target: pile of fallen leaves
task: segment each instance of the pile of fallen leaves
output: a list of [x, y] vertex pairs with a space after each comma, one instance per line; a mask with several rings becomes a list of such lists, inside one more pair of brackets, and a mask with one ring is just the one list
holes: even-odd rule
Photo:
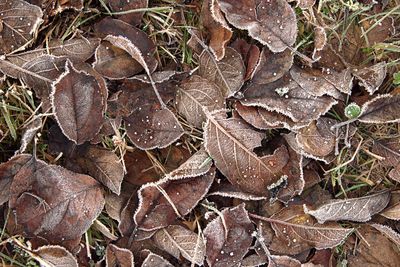
[[[143, 31], [143, 14], [149, 7], [147, 0], [113, 0], [85, 3], [81, 0], [2, 0], [0, 4], [0, 69], [4, 87], [13, 83], [33, 92], [36, 101], [40, 104], [29, 119], [21, 138], [21, 146], [9, 160], [0, 164], [0, 197], [2, 230], [0, 242], [1, 257], [21, 252], [46, 266], [235, 266], [332, 266], [337, 264], [353, 266], [399, 266], [400, 196], [395, 183], [400, 181], [400, 140], [396, 130], [388, 138], [377, 140], [367, 129], [379, 125], [396, 125], [400, 120], [400, 91], [383, 85], [388, 76], [387, 61], [367, 59], [362, 49], [374, 44], [384, 44], [396, 31], [394, 20], [388, 16], [379, 17], [379, 26], [372, 20], [350, 23], [342, 39], [331, 33], [314, 1], [258, 0], [206, 0], [201, 3], [174, 3], [183, 10], [188, 6], [200, 15], [200, 28], [188, 27], [189, 46], [198, 67], [176, 62], [165, 63], [159, 56], [154, 38]], [[67, 39], [46, 37], [57, 32], [56, 21], [94, 11], [94, 4], [115, 16], [99, 15], [88, 24], [83, 21]], [[300, 51], [296, 45], [299, 31], [296, 13], [306, 17], [311, 26], [314, 43]], [[370, 162], [374, 164], [362, 181], [340, 179], [348, 168], [357, 170]], [[383, 11], [387, 4], [363, 3], [372, 16]], [[99, 252], [88, 237], [88, 231], [96, 231], [98, 241], [107, 247]], [[47, 152], [37, 153], [38, 142], [46, 144]], [[175, 18], [185, 28], [185, 22], [177, 13]], [[360, 155], [369, 158], [362, 164]]]

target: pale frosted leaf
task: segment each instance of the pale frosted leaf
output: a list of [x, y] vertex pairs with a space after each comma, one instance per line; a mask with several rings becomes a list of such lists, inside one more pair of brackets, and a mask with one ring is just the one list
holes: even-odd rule
[[131, 251], [127, 249], [118, 247], [118, 246], [111, 244], [109, 244], [106, 249], [105, 257], [106, 263], [106, 267], [134, 267], [134, 257]]
[[32, 251], [32, 257], [40, 263], [44, 267], [78, 267], [78, 263], [76, 258], [66, 249], [60, 246], [55, 246], [49, 245], [51, 246], [43, 246], [36, 249]]
[[358, 120], [365, 123], [389, 123], [396, 122], [400, 121], [400, 94], [396, 95], [384, 94], [385, 95], [380, 95], [365, 103], [362, 107], [361, 115], [359, 116]]
[[206, 151], [202, 148], [191, 156], [191, 157], [176, 169], [169, 173], [168, 176], [172, 179], [176, 179], [194, 177], [202, 175], [208, 172], [212, 166], [212, 161], [210, 157]]

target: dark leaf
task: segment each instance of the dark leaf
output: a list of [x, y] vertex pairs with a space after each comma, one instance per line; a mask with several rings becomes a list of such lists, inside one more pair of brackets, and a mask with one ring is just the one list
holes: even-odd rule
[[242, 86], [244, 82], [245, 68], [241, 55], [237, 51], [232, 48], [228, 47], [226, 50], [224, 58], [217, 62], [206, 50], [201, 54], [199, 62], [199, 67], [198, 74], [202, 77], [215, 84], [222, 90], [222, 95], [225, 97], [229, 97], [234, 95]]
[[274, 53], [283, 51], [294, 44], [297, 36], [297, 30], [296, 17], [295, 13], [289, 4], [284, 0], [278, 0], [274, 1], [264, 0], [257, 1], [251, 0], [243, 0], [239, 1], [229, 0], [219, 0], [219, 2], [221, 9], [225, 14], [226, 18], [231, 24], [240, 29], [248, 30], [250, 36], [268, 47]]
[[261, 107], [268, 110], [280, 113], [289, 117], [296, 122], [303, 122], [317, 119], [328, 111], [331, 107], [337, 103], [333, 98], [326, 96], [316, 97], [311, 94], [302, 88], [294, 81], [287, 75], [272, 83], [265, 85], [260, 85], [254, 84], [249, 86], [244, 93], [244, 99], [240, 102], [246, 106], [254, 106]]
[[10, 187], [14, 177], [19, 171], [29, 160], [31, 158], [30, 155], [24, 154], [20, 154], [22, 155], [17, 155], [12, 158], [8, 161], [0, 164], [0, 189], [1, 187], [0, 194], [0, 206], [8, 201], [10, 197]]
[[17, 222], [24, 227], [24, 230], [28, 236], [36, 236], [47, 239], [50, 243], [62, 244], [65, 240], [65, 242], [79, 238], [87, 230], [103, 209], [104, 203], [104, 197], [100, 186], [96, 180], [89, 176], [74, 173], [56, 165], [49, 165], [42, 161], [32, 157], [20, 170], [15, 176], [10, 189], [11, 194], [10, 203], [10, 208], [15, 209]]
[[400, 152], [399, 154], [400, 148], [400, 138], [391, 138], [384, 140], [376, 140], [372, 148], [372, 152], [384, 158], [383, 160], [378, 163], [384, 166], [393, 167], [388, 176], [392, 179], [400, 182]]
[[321, 206], [314, 210], [310, 210], [304, 205], [304, 210], [306, 214], [309, 214], [316, 218], [321, 224], [327, 221], [332, 221], [347, 220], [359, 222], [365, 222], [371, 219], [372, 216], [378, 213], [384, 209], [388, 205], [390, 198], [390, 191], [383, 191], [378, 193], [371, 195], [358, 198], [354, 198], [339, 200], [333, 200]]
[[245, 40], [238, 38], [231, 44], [232, 49], [233, 48], [240, 53], [245, 64], [246, 68], [245, 81], [249, 80], [252, 77], [255, 70], [260, 59], [260, 54], [261, 56], [260, 50], [256, 45], [247, 43]]
[[106, 266], [109, 267], [134, 267], [134, 259], [133, 255], [131, 251], [127, 249], [118, 247], [118, 246], [111, 244], [110, 243], [107, 247], [105, 256], [106, 262]]
[[39, 7], [30, 4], [23, 0], [5, 0], [0, 3], [0, 55], [9, 53], [18, 50], [20, 50], [31, 44], [36, 36], [39, 27], [43, 21], [42, 18], [43, 14], [41, 9]]
[[37, 249], [33, 250], [31, 256], [41, 264], [41, 266], [52, 267], [78, 267], [78, 263], [75, 257], [67, 250], [63, 247], [59, 246], [42, 246]]
[[139, 229], [150, 231], [159, 229], [167, 226], [173, 222], [176, 218], [188, 214], [207, 193], [214, 179], [215, 171], [216, 170], [212, 169], [207, 173], [198, 177], [174, 179], [167, 176], [166, 178], [155, 183], [149, 183], [141, 187], [138, 193], [139, 199], [139, 206], [134, 215], [135, 222]]
[[117, 12], [115, 13], [122, 12], [128, 12], [125, 14], [121, 14], [117, 16], [118, 18], [119, 19], [127, 23], [135, 26], [140, 24], [143, 16], [144, 12], [130, 12], [129, 14], [129, 11], [137, 9], [144, 9], [148, 7], [148, 0], [128, 0], [124, 1], [120, 0], [107, 0], [108, 3], [111, 7], [112, 11]]
[[280, 53], [273, 53], [268, 49], [264, 47], [262, 51], [256, 68], [253, 75], [252, 82], [259, 84], [267, 84], [276, 81], [282, 77], [288, 72], [291, 67], [293, 63], [293, 55], [291, 51], [287, 49]]
[[68, 61], [66, 65], [66, 70], [53, 85], [52, 96], [52, 105], [55, 116], [58, 123], [65, 136], [77, 144], [81, 144], [94, 138], [100, 130], [104, 120], [104, 114], [106, 107], [106, 103], [108, 92], [104, 79], [93, 73], [89, 73], [84, 70], [78, 70]]
[[367, 91], [371, 95], [379, 89], [379, 88], [382, 84], [386, 76], [387, 69], [386, 67], [387, 63], [385, 62], [380, 62], [380, 63], [367, 67], [359, 69], [353, 70], [353, 74], [359, 81], [360, 85], [362, 85]]
[[361, 115], [359, 116], [358, 120], [365, 123], [389, 123], [396, 122], [400, 121], [400, 94], [396, 95], [384, 94], [385, 95], [380, 95], [365, 103], [362, 107]]
[[242, 204], [233, 208], [227, 208], [221, 211], [221, 215], [209, 223], [205, 229], [204, 234], [206, 238], [206, 251], [207, 263], [211, 266], [238, 266], [248, 251], [251, 245], [253, 239], [252, 234], [254, 227], [243, 204]]
[[207, 151], [213, 159], [217, 168], [224, 174], [233, 185], [246, 192], [263, 196], [268, 195], [268, 186], [281, 180], [283, 175], [282, 168], [288, 163], [288, 154], [287, 150], [284, 146], [277, 148], [272, 155], [268, 155], [261, 157], [257, 156], [253, 151], [254, 148], [260, 146], [263, 138], [264, 134], [255, 130], [239, 117], [227, 118], [225, 111], [219, 111], [212, 113], [207, 113], [207, 122], [204, 128], [205, 134], [205, 147]]
[[206, 247], [205, 241], [203, 239], [202, 235], [193, 232], [181, 226], [177, 225], [171, 225], [167, 227], [159, 230], [158, 230], [152, 238], [156, 245], [161, 249], [165, 250], [179, 260], [181, 256], [188, 260], [194, 264], [202, 265], [204, 260]]
[[377, 230], [382, 233], [389, 239], [398, 246], [400, 246], [400, 234], [395, 231], [391, 228], [385, 225], [377, 224], [371, 224], [371, 226], [375, 228]]
[[222, 94], [221, 90], [215, 83], [208, 81], [208, 80], [197, 75], [193, 75], [187, 80], [180, 84], [179, 89], [177, 93], [176, 102], [178, 112], [182, 114], [188, 121], [191, 124], [198, 128], [201, 128], [203, 123], [206, 119], [206, 115], [204, 114], [203, 109], [205, 108], [209, 111], [211, 111], [224, 108], [225, 104], [224, 97]]

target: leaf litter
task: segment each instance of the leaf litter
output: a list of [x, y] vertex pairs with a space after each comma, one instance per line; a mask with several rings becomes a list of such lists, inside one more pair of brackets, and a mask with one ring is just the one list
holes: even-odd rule
[[83, 1], [5, 0], [0, 5], [0, 150], [0, 258], [4, 264], [13, 264], [11, 258], [17, 259], [19, 266], [169, 266], [341, 266], [399, 266], [399, 198], [400, 164], [398, 126], [400, 119], [399, 91], [391, 75], [398, 72], [398, 49], [394, 38], [398, 17], [393, 3], [312, 1], [251, 0], [162, 1], [132, 0]]

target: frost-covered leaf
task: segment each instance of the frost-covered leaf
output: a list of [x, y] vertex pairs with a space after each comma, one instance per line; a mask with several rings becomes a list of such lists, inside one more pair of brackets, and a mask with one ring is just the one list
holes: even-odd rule
[[150, 252], [143, 262], [142, 265], [142, 267], [172, 267], [174, 266], [167, 261], [167, 260], [160, 256], [151, 252]]
[[204, 241], [202, 236], [191, 231], [181, 226], [177, 225], [171, 225], [167, 227], [159, 230], [158, 230], [152, 238], [152, 239], [159, 248], [165, 250], [176, 258], [179, 259], [181, 256], [193, 263], [200, 265], [202, 265], [204, 260], [206, 247], [205, 241]]
[[385, 225], [377, 224], [371, 224], [372, 228], [373, 227], [385, 235], [398, 246], [400, 246], [400, 234], [389, 227]]
[[8, 201], [10, 197], [10, 187], [14, 177], [19, 171], [23, 165], [24, 166], [29, 160], [31, 155], [24, 154], [20, 154], [15, 156], [8, 161], [0, 164], [0, 189], [1, 187], [0, 194], [0, 206]]
[[128, 11], [139, 9], [144, 9], [148, 7], [148, 0], [108, 0], [106, 1], [110, 6], [112, 11], [117, 12], [126, 12], [126, 14], [121, 14], [117, 16], [118, 19], [135, 26], [140, 24], [143, 16], [144, 12], [130, 12]]
[[253, 106], [245, 106], [240, 102], [236, 102], [235, 107], [236, 110], [243, 119], [250, 124], [256, 128], [260, 129], [264, 129], [285, 128], [291, 130], [297, 130], [304, 127], [308, 125], [312, 121], [299, 122], [295, 122], [290, 118], [280, 113], [274, 111], [270, 111], [261, 107]]
[[287, 256], [283, 256], [271, 255], [269, 258], [268, 266], [266, 267], [300, 267], [302, 266], [301, 262], [294, 258]]
[[41, 9], [37, 6], [30, 4], [23, 0], [6, 0], [0, 2], [0, 55], [5, 54], [22, 49], [32, 43], [37, 34], [38, 29], [43, 21], [42, 19], [43, 13]]
[[[350, 235], [354, 229], [344, 228], [337, 223], [333, 223], [318, 224], [310, 215], [304, 214], [302, 206], [297, 206], [293, 205], [281, 210], [266, 220], [271, 223], [274, 235], [269, 237], [263, 229], [267, 227], [264, 222], [259, 222], [259, 229], [266, 240], [270, 240], [268, 246], [271, 250], [280, 253], [294, 255], [311, 248], [322, 249], [334, 247], [344, 242], [348, 235]], [[256, 216], [251, 216], [255, 218], [263, 218]]]
[[48, 47], [42, 49], [46, 51], [49, 51], [51, 55], [58, 56], [63, 56], [68, 58], [72, 61], [81, 61], [83, 62], [87, 60], [92, 57], [96, 49], [100, 43], [100, 38], [92, 38], [76, 37], [63, 42], [59, 39], [54, 39], [49, 42]]
[[124, 50], [113, 45], [107, 41], [102, 41], [96, 50], [95, 55], [96, 60], [93, 64], [94, 69], [104, 76], [105, 78], [112, 79], [118, 79], [127, 78], [132, 76], [142, 71], [143, 67]]
[[382, 84], [386, 76], [387, 71], [386, 62], [381, 62], [374, 65], [367, 67], [359, 69], [353, 70], [353, 74], [357, 79], [361, 85], [365, 88], [370, 95], [377, 91]]
[[213, 159], [217, 168], [222, 172], [233, 185], [246, 192], [263, 196], [268, 195], [268, 187], [272, 184], [281, 180], [283, 175], [282, 168], [287, 164], [288, 158], [288, 154], [287, 149], [283, 146], [275, 150], [273, 154], [260, 157], [252, 150], [261, 145], [261, 140], [265, 137], [263, 133], [255, 130], [237, 115], [231, 118], [227, 118], [225, 111], [221, 110], [213, 113], [206, 113], [207, 117], [207, 122], [204, 127], [205, 135], [205, 147], [207, 151]]
[[175, 179], [166, 178], [154, 183], [149, 183], [142, 186], [138, 192], [139, 202], [139, 206], [134, 215], [135, 222], [139, 229], [147, 231], [156, 230], [167, 226], [173, 222], [178, 217], [188, 214], [207, 193], [214, 179], [215, 173], [215, 169], [211, 169], [208, 173], [200, 176], [187, 178]]
[[340, 93], [350, 94], [353, 86], [353, 78], [349, 69], [346, 69], [339, 72], [329, 68], [320, 70], [320, 69], [307, 68], [293, 67], [290, 71], [291, 76], [303, 89], [308, 91], [311, 95], [318, 96], [329, 95], [334, 97], [338, 99], [340, 98]]
[[206, 79], [211, 82], [215, 83], [222, 91], [222, 95], [225, 97], [233, 96], [242, 86], [244, 82], [245, 68], [241, 55], [237, 51], [232, 48], [226, 48], [225, 56], [220, 61], [216, 61], [205, 49], [200, 56], [198, 75]]
[[205, 33], [209, 36], [209, 47], [212, 52], [217, 60], [220, 60], [224, 57], [227, 44], [231, 38], [233, 33], [228, 24], [223, 17], [219, 8], [218, 4], [211, 0], [205, 0], [202, 5], [201, 14], [201, 24], [204, 28]]
[[111, 244], [110, 243], [107, 247], [105, 257], [106, 263], [106, 267], [134, 267], [134, 257], [131, 251], [127, 249], [118, 247], [118, 246]]
[[84, 70], [78, 70], [73, 66], [71, 62], [67, 61], [66, 70], [53, 85], [51, 100], [52, 100], [52, 105], [57, 121], [65, 136], [76, 143], [81, 144], [94, 138], [100, 130], [103, 124], [108, 92], [104, 79], [93, 70], [89, 73]]
[[291, 51], [287, 49], [280, 53], [273, 53], [268, 49], [264, 47], [261, 53], [260, 58], [258, 62], [252, 78], [252, 82], [259, 84], [267, 84], [275, 81], [281, 78], [288, 72], [291, 67], [293, 63], [293, 55]]
[[222, 11], [225, 13], [225, 16], [229, 23], [240, 29], [248, 31], [250, 36], [268, 47], [274, 53], [283, 51], [294, 44], [297, 36], [297, 29], [296, 16], [294, 11], [288, 3], [284, 0], [277, 0], [273, 1], [267, 0], [261, 0], [257, 1], [253, 0], [218, 0]]
[[385, 140], [376, 140], [372, 148], [373, 153], [375, 153], [380, 156], [384, 158], [379, 163], [384, 166], [393, 167], [393, 169], [389, 172], [388, 176], [392, 179], [396, 181], [400, 182], [400, 145], [400, 138], [390, 138]]
[[58, 244], [79, 238], [87, 230], [103, 209], [104, 203], [104, 198], [100, 184], [90, 176], [74, 173], [56, 165], [50, 165], [32, 156], [30, 160], [23, 166], [15, 176], [10, 188], [11, 196], [9, 206], [16, 211], [16, 219], [19, 225], [23, 226], [25, 233], [29, 236], [36, 236], [44, 238], [53, 244]]
[[121, 185], [124, 175], [124, 169], [118, 157], [114, 152], [104, 148], [97, 146], [90, 146], [83, 151], [77, 158], [78, 163], [82, 169], [82, 171], [88, 174], [93, 177], [116, 194], [119, 195], [121, 190]]
[[328, 111], [331, 107], [337, 103], [332, 97], [326, 96], [317, 97], [300, 87], [295, 81], [291, 79], [289, 75], [285, 75], [284, 77], [274, 82], [264, 85], [253, 84], [246, 88], [244, 93], [244, 97], [241, 101], [242, 105], [261, 107], [270, 111], [278, 112], [291, 118], [295, 122], [305, 122], [317, 119]]
[[[319, 60], [318, 56], [316, 56], [316, 53], [323, 50], [327, 42], [327, 37], [325, 29], [323, 27], [317, 26], [314, 30], [314, 49], [312, 57], [315, 60]], [[299, 1], [302, 2], [310, 2], [306, 0], [304, 1]], [[311, 2], [315, 2], [315, 0], [311, 0]]]
[[227, 208], [221, 211], [221, 215], [216, 218], [208, 224], [204, 231], [204, 234], [206, 238], [206, 255], [207, 263], [211, 266], [237, 266], [247, 253], [251, 245], [253, 239], [252, 234], [254, 227], [243, 204], [242, 204], [233, 208]]
[[169, 173], [168, 176], [169, 177], [173, 179], [178, 179], [183, 178], [194, 177], [198, 176], [203, 175], [209, 171], [212, 166], [212, 162], [211, 158], [208, 154], [204, 149], [201, 149], [195, 153], [186, 161], [182, 164], [176, 169]]
[[388, 205], [390, 198], [390, 191], [384, 191], [375, 194], [358, 198], [343, 199], [337, 200], [338, 199], [332, 200], [326, 203], [314, 210], [311, 210], [304, 206], [305, 213], [311, 215], [317, 219], [319, 223], [323, 223], [327, 221], [332, 221], [347, 220], [359, 222], [365, 222], [371, 219], [372, 216], [378, 213], [384, 209]]
[[42, 246], [37, 249], [33, 250], [30, 254], [33, 258], [39, 262], [43, 267], [78, 267], [78, 263], [76, 259], [68, 250], [63, 247], [59, 246], [53, 246]]
[[224, 98], [222, 94], [221, 90], [215, 83], [208, 81], [209, 80], [197, 75], [193, 75], [187, 80], [186, 80], [180, 84], [179, 89], [177, 93], [176, 102], [178, 112], [182, 114], [188, 121], [188, 122], [196, 127], [201, 128], [203, 122], [207, 119], [202, 109], [207, 108], [207, 110], [211, 111], [224, 108]]
[[400, 94], [395, 95], [385, 94], [384, 95], [380, 95], [365, 103], [362, 107], [361, 114], [358, 118], [359, 121], [366, 123], [389, 123], [396, 122], [400, 121]]
[[15, 154], [19, 154], [25, 152], [26, 149], [29, 144], [33, 139], [35, 136], [37, 132], [42, 126], [42, 121], [41, 117], [34, 117], [32, 121], [31, 121], [24, 127], [24, 131], [21, 138], [21, 143], [20, 147], [15, 153]]

